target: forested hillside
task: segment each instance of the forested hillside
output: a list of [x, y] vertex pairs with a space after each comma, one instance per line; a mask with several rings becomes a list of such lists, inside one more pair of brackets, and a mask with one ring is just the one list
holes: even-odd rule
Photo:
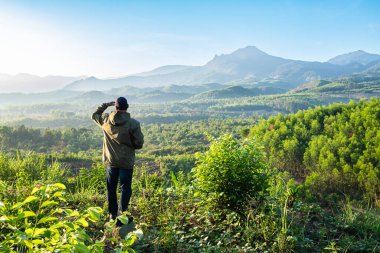
[[326, 200], [330, 193], [335, 197], [357, 199], [365, 199], [379, 207], [380, 179], [380, 100], [374, 99], [369, 102], [361, 101], [357, 103], [353, 102], [346, 105], [331, 105], [327, 107], [318, 107], [312, 110], [300, 111], [295, 114], [275, 116], [261, 122], [251, 130], [250, 136], [257, 138], [264, 147], [269, 165], [288, 172], [295, 178], [306, 181], [306, 185], [322, 200]]
[[[146, 140], [145, 147], [138, 154], [134, 175], [131, 211], [136, 226], [133, 232], [121, 237], [115, 223], [109, 222], [106, 213], [105, 172], [101, 160], [101, 131], [96, 127], [43, 129], [4, 126], [0, 127], [0, 252], [62, 251], [73, 249], [78, 252], [208, 252], [380, 252], [380, 170], [380, 99], [373, 99], [301, 110], [294, 114], [280, 114], [267, 118], [248, 117], [225, 118], [169, 123], [142, 124]], [[244, 106], [244, 101], [239, 104], [232, 104], [228, 106]], [[281, 103], [273, 97], [272, 104]]]

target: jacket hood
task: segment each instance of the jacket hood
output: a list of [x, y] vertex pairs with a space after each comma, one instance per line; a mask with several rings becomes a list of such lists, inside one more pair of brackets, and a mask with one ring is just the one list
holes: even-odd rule
[[113, 125], [122, 125], [126, 123], [130, 118], [130, 114], [127, 112], [122, 112], [118, 111], [116, 112], [111, 112], [109, 116], [110, 123]]

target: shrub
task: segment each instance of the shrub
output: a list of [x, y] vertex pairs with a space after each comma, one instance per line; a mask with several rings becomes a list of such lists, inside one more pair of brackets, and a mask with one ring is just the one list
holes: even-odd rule
[[239, 142], [230, 135], [225, 135], [217, 139], [214, 139], [208, 151], [202, 154], [197, 154], [196, 168], [194, 169], [197, 189], [211, 199], [216, 206], [223, 209], [238, 210], [242, 210], [249, 200], [254, 199], [258, 199], [265, 194], [268, 184], [269, 177], [267, 173], [267, 167], [264, 161], [264, 155], [258, 144], [254, 140], [250, 139]]

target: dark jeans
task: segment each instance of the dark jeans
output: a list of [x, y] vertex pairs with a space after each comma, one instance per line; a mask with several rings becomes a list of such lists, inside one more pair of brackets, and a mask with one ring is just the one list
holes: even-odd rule
[[112, 167], [106, 167], [107, 181], [107, 187], [108, 209], [109, 213], [113, 219], [116, 219], [118, 213], [117, 192], [117, 186], [119, 178], [120, 180], [120, 190], [121, 192], [120, 197], [120, 201], [121, 211], [123, 212], [127, 210], [132, 192], [131, 184], [132, 182], [133, 169], [124, 169]]

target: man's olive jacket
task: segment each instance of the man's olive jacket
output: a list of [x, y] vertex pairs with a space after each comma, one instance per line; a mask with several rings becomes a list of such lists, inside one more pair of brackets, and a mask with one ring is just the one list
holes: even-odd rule
[[102, 104], [92, 115], [92, 119], [102, 128], [104, 136], [103, 145], [103, 159], [104, 163], [112, 167], [116, 167], [126, 169], [133, 169], [135, 158], [135, 149], [141, 149], [144, 142], [144, 137], [141, 131], [140, 123], [134, 119], [131, 118], [129, 113], [120, 111], [103, 114], [103, 112], [109, 107], [105, 104]]

